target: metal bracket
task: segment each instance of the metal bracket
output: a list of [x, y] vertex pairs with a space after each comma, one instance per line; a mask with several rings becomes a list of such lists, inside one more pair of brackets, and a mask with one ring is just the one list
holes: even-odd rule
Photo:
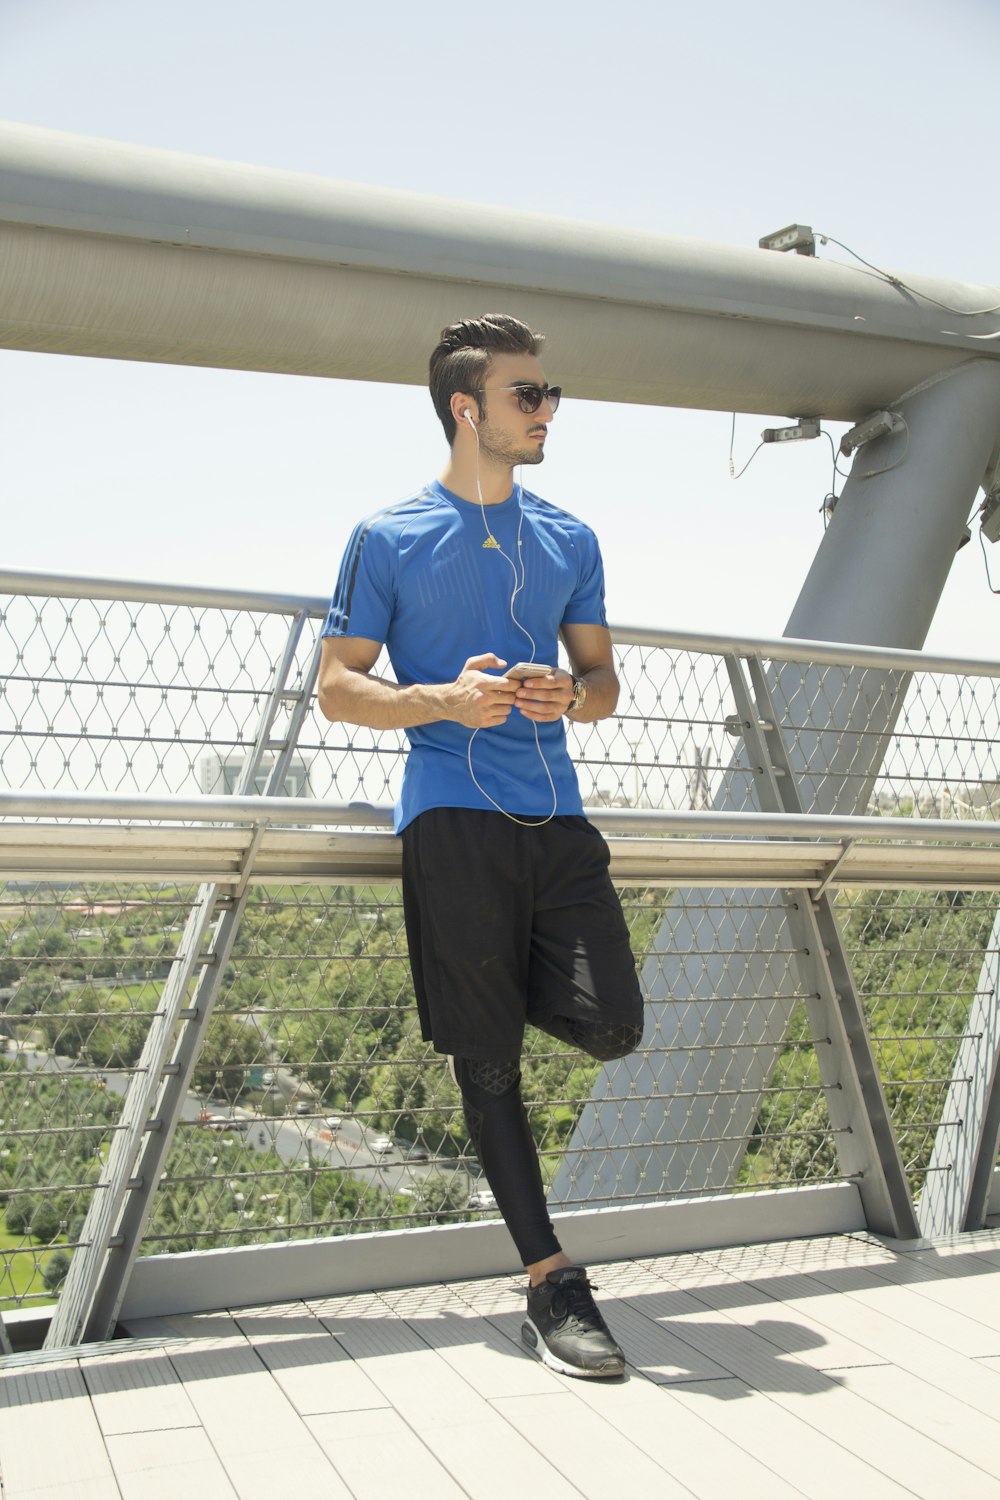
[[241, 864], [239, 881], [233, 893], [237, 899], [241, 899], [246, 894], [258, 852], [266, 830], [261, 823], [254, 826], [252, 836]]
[[824, 896], [838, 873], [844, 861], [853, 847], [855, 842], [854, 838], [848, 838], [845, 842], [840, 853], [830, 865], [824, 878], [818, 886], [810, 891], [814, 901], [818, 902], [820, 897]]

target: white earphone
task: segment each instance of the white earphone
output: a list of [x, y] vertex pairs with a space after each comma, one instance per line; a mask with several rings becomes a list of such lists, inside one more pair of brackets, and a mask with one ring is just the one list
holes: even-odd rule
[[[482, 490], [479, 463], [480, 442], [476, 425], [470, 410], [466, 409], [462, 415], [473, 429], [477, 444], [476, 483], [479, 504], [488, 541], [510, 567], [513, 575], [513, 587], [509, 607], [510, 619], [531, 645], [531, 661], [535, 660], [536, 644], [530, 633], [516, 616], [515, 603], [525, 584], [525, 568], [522, 550], [522, 532], [524, 516], [522, 486], [518, 483], [516, 491], [518, 503], [517, 556], [520, 563], [520, 580], [517, 565], [507, 554], [493, 536], [487, 518]], [[473, 766], [472, 751], [479, 729], [473, 729], [467, 748], [467, 762], [471, 778], [478, 791], [509, 820], [527, 827], [539, 826], [550, 821], [557, 815], [558, 795], [551, 772], [539, 739], [537, 723], [532, 723], [536, 748], [552, 793], [552, 808], [546, 817], [529, 822], [508, 812], [478, 781]]]

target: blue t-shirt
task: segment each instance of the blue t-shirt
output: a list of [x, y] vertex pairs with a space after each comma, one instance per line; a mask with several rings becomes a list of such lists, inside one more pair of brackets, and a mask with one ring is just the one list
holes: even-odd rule
[[[483, 508], [456, 496], [435, 480], [419, 494], [359, 523], [346, 549], [323, 635], [367, 638], [385, 644], [399, 684], [453, 682], [471, 656], [492, 652], [509, 664], [532, 659], [551, 666], [558, 663], [558, 632], [563, 623], [605, 624], [603, 565], [596, 537], [588, 525], [520, 488], [504, 503]], [[405, 730], [410, 746], [394, 822], [398, 833], [423, 811], [435, 807], [500, 808], [516, 816], [544, 817], [552, 811], [554, 782], [557, 814], [581, 814], [583, 809], [575, 771], [568, 753], [564, 721], [535, 725], [515, 708], [503, 724], [476, 732], [470, 753], [478, 789], [468, 767], [472, 730], [452, 721], [439, 721]]]

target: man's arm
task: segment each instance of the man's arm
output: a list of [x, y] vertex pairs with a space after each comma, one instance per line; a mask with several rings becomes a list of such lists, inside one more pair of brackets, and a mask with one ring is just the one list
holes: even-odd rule
[[[611, 716], [617, 706], [619, 686], [614, 667], [611, 635], [606, 627], [594, 624], [564, 624], [560, 631], [572, 668], [572, 674], [557, 667], [548, 677], [528, 679], [521, 684], [515, 703], [521, 712], [534, 722], [554, 722], [564, 715], [576, 722], [592, 722]], [[587, 684], [587, 698], [581, 710], [571, 710], [574, 677], [582, 678]]]
[[582, 709], [568, 712], [568, 717], [575, 722], [592, 722], [609, 717], [616, 711], [619, 695], [619, 684], [615, 670], [611, 635], [608, 629], [600, 624], [563, 624], [560, 633], [572, 667], [573, 675], [583, 679], [587, 686], [587, 697]]
[[515, 698], [517, 684], [488, 673], [486, 668], [502, 668], [507, 664], [491, 653], [469, 658], [454, 683], [401, 685], [370, 676], [381, 650], [381, 642], [359, 637], [327, 637], [324, 641], [318, 683], [318, 701], [322, 713], [329, 721], [354, 723], [376, 729], [403, 729], [447, 719], [472, 728], [487, 728], [501, 723], [508, 717]]

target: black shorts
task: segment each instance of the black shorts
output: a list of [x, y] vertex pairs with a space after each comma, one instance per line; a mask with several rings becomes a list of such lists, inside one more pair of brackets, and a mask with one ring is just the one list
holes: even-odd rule
[[641, 1027], [643, 1008], [626, 922], [608, 873], [609, 851], [601, 834], [582, 816], [564, 816], [526, 827], [497, 812], [460, 808], [436, 808], [419, 815], [403, 832], [403, 899], [410, 958], [423, 1037], [440, 1052], [476, 1059], [508, 1059], [520, 1055], [525, 1024], [542, 1025], [550, 1015]]

